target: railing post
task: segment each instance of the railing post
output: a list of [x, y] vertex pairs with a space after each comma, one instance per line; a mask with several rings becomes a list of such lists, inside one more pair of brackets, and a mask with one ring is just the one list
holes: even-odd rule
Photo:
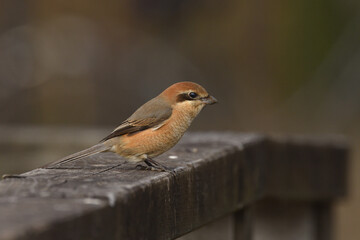
[[234, 240], [251, 240], [253, 235], [252, 233], [253, 213], [253, 208], [251, 207], [246, 207], [240, 210], [239, 210], [234, 213]]
[[326, 203], [300, 202], [291, 201], [263, 200], [235, 213], [235, 219], [234, 240], [320, 240], [327, 240], [331, 239], [332, 219], [331, 221], [330, 205]]

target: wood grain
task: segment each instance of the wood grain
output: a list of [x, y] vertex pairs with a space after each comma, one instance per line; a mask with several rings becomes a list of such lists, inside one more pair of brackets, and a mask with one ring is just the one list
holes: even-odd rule
[[[265, 198], [280, 199], [289, 199], [305, 201], [329, 201], [346, 195], [347, 146], [344, 141], [302, 137], [274, 138], [253, 134], [219, 133], [192, 133], [186, 135], [177, 146], [156, 159], [163, 164], [176, 170], [174, 175], [162, 172], [136, 170], [135, 165], [127, 163], [116, 155], [110, 153], [100, 154], [64, 165], [57, 169], [37, 169], [23, 174], [27, 178], [0, 180], [0, 239], [172, 239], [181, 236], [220, 217], [243, 208]], [[97, 175], [101, 170], [120, 163], [124, 163], [119, 167]]]

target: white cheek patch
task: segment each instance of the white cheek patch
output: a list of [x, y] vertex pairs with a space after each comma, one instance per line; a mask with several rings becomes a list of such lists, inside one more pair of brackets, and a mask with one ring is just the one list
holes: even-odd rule
[[183, 101], [185, 102], [180, 102], [176, 104], [176, 108], [180, 111], [192, 117], [193, 118], [197, 116], [200, 111], [201, 111], [204, 106], [204, 105], [196, 101]]
[[193, 111], [193, 109], [198, 107], [200, 105], [195, 101], [182, 101], [184, 102], [177, 103], [176, 106], [179, 110], [184, 111]]

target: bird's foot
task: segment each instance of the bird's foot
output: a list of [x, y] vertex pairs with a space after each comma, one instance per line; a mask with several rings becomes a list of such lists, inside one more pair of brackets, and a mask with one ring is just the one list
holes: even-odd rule
[[150, 171], [148, 170], [153, 171], [163, 171], [160, 169], [155, 168], [151, 166], [136, 165], [136, 169], [141, 170], [143, 170]]
[[163, 172], [167, 172], [172, 174], [173, 176], [174, 174], [174, 170], [161, 165], [162, 166], [151, 165], [145, 166], [141, 165], [137, 165], [136, 168], [136, 169], [143, 170], [147, 170]]

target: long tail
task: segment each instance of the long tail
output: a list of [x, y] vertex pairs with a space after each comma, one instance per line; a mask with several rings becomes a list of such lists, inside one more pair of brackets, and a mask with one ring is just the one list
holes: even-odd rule
[[89, 148], [73, 154], [56, 161], [50, 163], [42, 167], [43, 168], [52, 168], [58, 165], [67, 163], [78, 159], [96, 154], [102, 152], [108, 151], [111, 147], [112, 146], [108, 146], [103, 143], [99, 143], [99, 144], [93, 146]]

